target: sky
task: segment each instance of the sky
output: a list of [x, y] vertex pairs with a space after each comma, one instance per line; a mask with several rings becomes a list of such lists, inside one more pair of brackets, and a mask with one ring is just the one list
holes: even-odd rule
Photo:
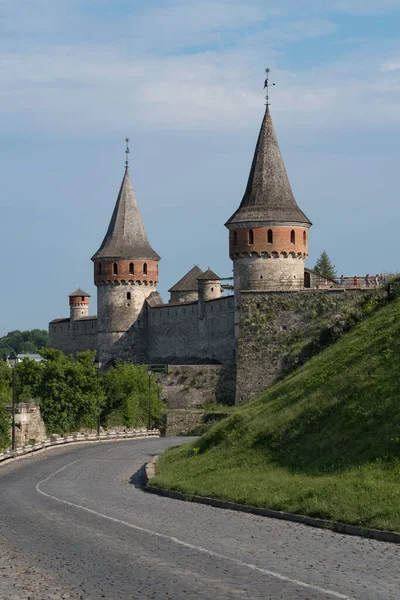
[[79, 286], [91, 294], [91, 315], [96, 313], [96, 295], [91, 258], [103, 240], [124, 173], [125, 137], [130, 137], [130, 173], [150, 243], [161, 257], [159, 291], [168, 302], [167, 290], [195, 264], [211, 268], [222, 277], [232, 276], [232, 264], [228, 255], [228, 234], [224, 224], [241, 202], [264, 109], [264, 68], [271, 67], [271, 110], [281, 150], [297, 202], [312, 222], [307, 266], [312, 268], [321, 252], [326, 249], [339, 274], [348, 276], [400, 271], [398, 257], [400, 140], [400, 0], [144, 0], [0, 0], [0, 251], [1, 255], [0, 336], [14, 329], [47, 328], [48, 320], [69, 315], [68, 294]]

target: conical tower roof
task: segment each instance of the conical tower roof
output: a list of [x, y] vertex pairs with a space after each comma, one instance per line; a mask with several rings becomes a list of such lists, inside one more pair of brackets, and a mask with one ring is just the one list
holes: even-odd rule
[[79, 288], [70, 294], [69, 295], [70, 299], [72, 297], [90, 297], [90, 295], [80, 288]]
[[221, 278], [214, 272], [209, 268], [199, 276], [197, 278], [198, 281], [220, 281]]
[[111, 220], [105, 237], [99, 249], [92, 258], [92, 260], [101, 259], [107, 259], [116, 260], [120, 259], [131, 260], [160, 260], [159, 255], [153, 250], [148, 241], [128, 170], [128, 168], [126, 168]]
[[299, 223], [307, 225], [312, 224], [298, 206], [294, 197], [281, 154], [268, 105], [267, 106], [260, 131], [245, 193], [239, 208], [225, 224], [229, 228], [238, 223], [251, 222]]

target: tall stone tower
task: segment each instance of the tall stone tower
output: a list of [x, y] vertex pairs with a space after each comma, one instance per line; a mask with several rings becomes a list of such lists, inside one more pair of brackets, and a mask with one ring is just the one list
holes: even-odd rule
[[152, 248], [147, 238], [129, 174], [127, 160], [124, 176], [109, 226], [104, 239], [99, 249], [92, 258], [94, 265], [94, 281], [97, 288], [98, 314], [98, 350], [101, 361], [106, 364], [116, 357], [138, 362], [143, 359], [145, 350], [142, 332], [143, 316], [141, 315], [146, 298], [155, 290], [158, 282], [158, 262], [161, 258]]
[[234, 265], [234, 283], [236, 307], [239, 308], [240, 291], [251, 290], [296, 290], [304, 287], [304, 262], [308, 255], [308, 230], [311, 225], [310, 221], [297, 205], [290, 184], [280, 151], [272, 120], [267, 95], [267, 104], [258, 139], [247, 185], [241, 204], [225, 225], [229, 230], [229, 241], [230, 255]]

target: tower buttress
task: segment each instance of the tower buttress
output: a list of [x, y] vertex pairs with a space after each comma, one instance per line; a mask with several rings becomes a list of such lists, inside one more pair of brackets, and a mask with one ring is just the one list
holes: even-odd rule
[[94, 265], [94, 281], [97, 288], [98, 310], [98, 352], [101, 360], [104, 364], [118, 358], [139, 362], [143, 360], [144, 342], [141, 332], [143, 307], [147, 297], [155, 290], [158, 283], [158, 264], [160, 257], [149, 244], [129, 174], [127, 160], [124, 175], [113, 213], [106, 235], [99, 249], [92, 258]]

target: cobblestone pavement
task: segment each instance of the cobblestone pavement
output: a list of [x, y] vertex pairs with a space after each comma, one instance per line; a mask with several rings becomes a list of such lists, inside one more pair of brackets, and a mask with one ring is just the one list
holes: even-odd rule
[[400, 546], [345, 536], [296, 524], [164, 498], [141, 491], [144, 462], [167, 447], [187, 440], [166, 438], [60, 448], [0, 468], [0, 600], [150, 599], [191, 600], [247, 599], [256, 600], [328, 600], [333, 598], [372, 600], [400, 600]]

